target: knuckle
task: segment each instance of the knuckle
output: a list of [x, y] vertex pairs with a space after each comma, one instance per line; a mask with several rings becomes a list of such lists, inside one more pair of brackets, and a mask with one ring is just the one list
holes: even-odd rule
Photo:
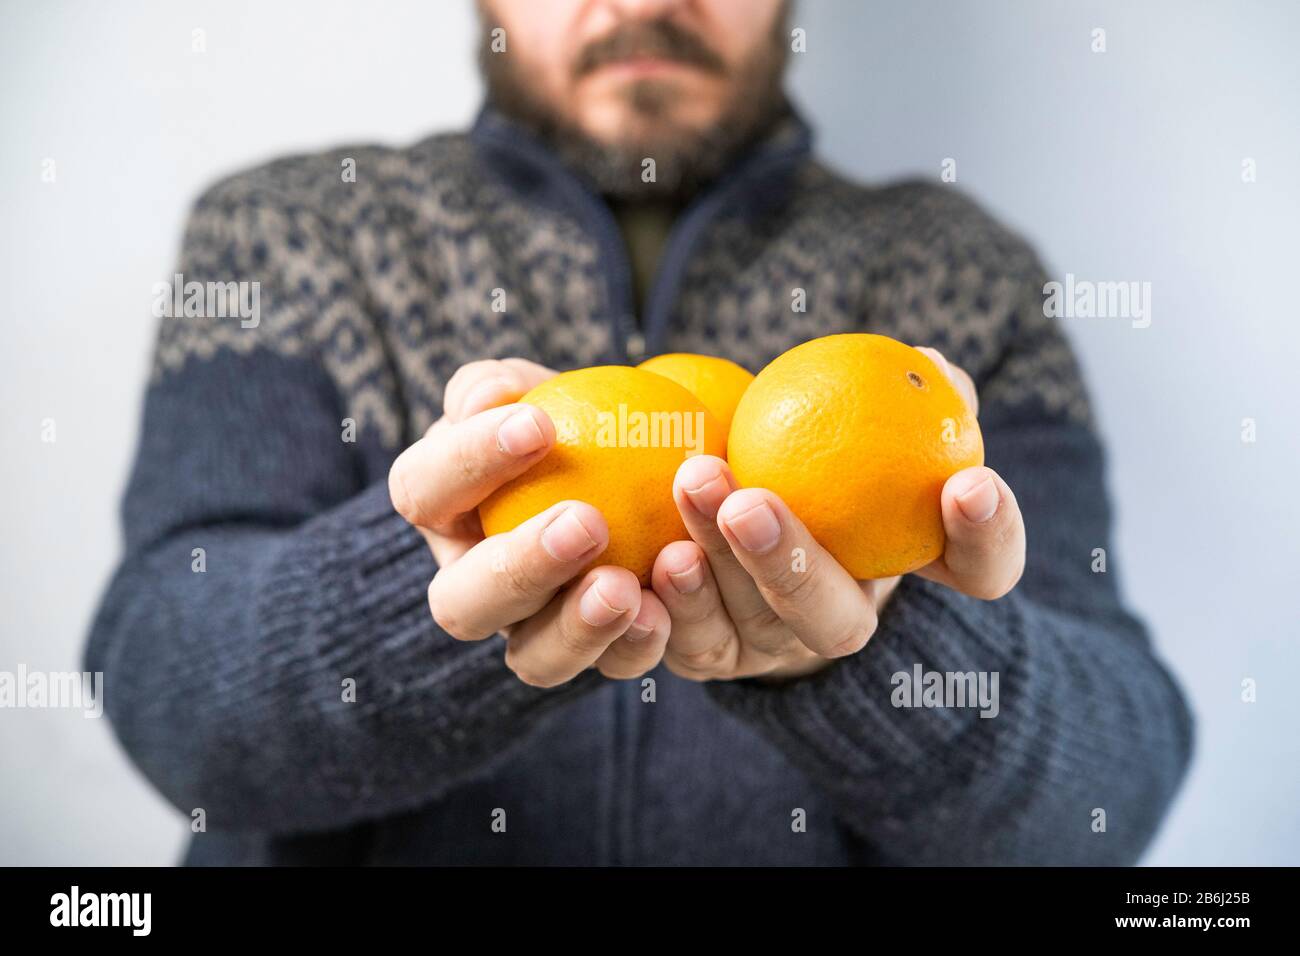
[[505, 549], [499, 559], [494, 559], [493, 565], [505, 590], [513, 597], [531, 597], [545, 589], [531, 566], [517, 554]]
[[493, 374], [499, 365], [499, 359], [479, 359], [464, 364], [457, 368], [448, 383], [448, 391], [455, 387], [461, 388], [475, 384], [480, 380]]
[[472, 486], [480, 482], [484, 474], [484, 463], [481, 455], [464, 443], [455, 444], [450, 453], [452, 466], [457, 477], [463, 484]]
[[428, 589], [428, 602], [433, 619], [436, 625], [455, 639], [464, 641], [471, 639], [472, 635], [455, 612], [441, 592], [444, 588], [439, 584], [441, 577], [441, 571], [431, 582]]
[[516, 388], [526, 390], [530, 372], [537, 367], [534, 363], [520, 357], [508, 357], [500, 360], [496, 364], [497, 374]]
[[475, 367], [480, 362], [470, 362], [457, 368], [449, 378], [444, 389], [444, 408], [452, 406], [457, 398], [467, 387], [467, 383], [475, 374]]
[[520, 661], [517, 654], [512, 648], [508, 647], [505, 657], [506, 666], [521, 682], [529, 686], [545, 689], [553, 687], [564, 682], [552, 674], [546, 673], [537, 669], [525, 662]]
[[1000, 514], [992, 520], [992, 526], [973, 536], [964, 543], [964, 548], [976, 562], [985, 562], [998, 558], [1007, 553], [1015, 539], [1016, 529], [1014, 522], [1007, 519], [1005, 515]]
[[1021, 555], [1020, 559], [1015, 565], [1009, 577], [1005, 593], [1013, 589], [1018, 585], [1024, 574], [1026, 559], [1024, 555]]
[[873, 621], [870, 625], [856, 625], [848, 629], [848, 631], [830, 644], [830, 648], [825, 656], [832, 658], [847, 656], [858, 653], [866, 646], [875, 632], [875, 626]]
[[529, 669], [515, 666], [512, 670], [519, 681], [529, 686], [544, 689], [555, 686], [555, 682], [540, 674]]
[[633, 679], [645, 673], [650, 668], [627, 661], [607, 661], [603, 659], [597, 662], [596, 669], [606, 678], [612, 680], [628, 680]]
[[449, 427], [450, 421], [444, 413], [432, 423], [424, 432], [422, 437], [425, 438], [435, 435]]
[[601, 640], [596, 630], [579, 619], [576, 623], [562, 623], [557, 629], [556, 635], [561, 649], [567, 657], [582, 660], [589, 660], [593, 653], [607, 645], [611, 641]]
[[449, 400], [461, 382], [468, 366], [462, 365], [457, 368], [447, 380], [443, 388], [444, 406], [450, 403]]
[[549, 689], [563, 682], [549, 676], [526, 669], [516, 669], [514, 672], [519, 680], [526, 685], [542, 689]]
[[484, 359], [467, 363], [459, 367], [448, 381], [444, 391], [444, 406], [458, 406], [478, 384], [493, 378], [505, 377], [513, 381], [515, 373], [497, 359]]
[[396, 512], [410, 524], [417, 525], [419, 515], [412, 498], [406, 487], [399, 458], [390, 469], [388, 480], [388, 486], [391, 501]]
[[732, 641], [725, 639], [717, 642], [702, 650], [685, 653], [673, 652], [670, 656], [673, 663], [689, 674], [702, 675], [715, 675], [723, 673], [728, 669], [732, 653]]
[[965, 555], [963, 563], [973, 571], [978, 572], [992, 559], [996, 558], [1000, 551], [1000, 546], [995, 533], [990, 532], [965, 543], [964, 547]]
[[762, 575], [761, 588], [785, 603], [796, 604], [813, 598], [813, 586], [817, 570], [810, 557], [809, 565], [802, 570], [795, 570], [792, 562], [784, 562]]
[[972, 595], [982, 600], [991, 601], [1002, 598], [1012, 591], [1018, 583], [1023, 573], [1023, 562], [1021, 562], [1003, 577], [991, 579], [983, 583]]
[[768, 605], [764, 604], [756, 610], [749, 612], [738, 617], [732, 616], [736, 629], [742, 636], [750, 636], [756, 634], [784, 628], [784, 620]]
[[700, 596], [698, 592], [694, 595], [686, 596], [687, 600], [675, 600], [673, 604], [672, 618], [675, 625], [686, 627], [698, 627], [707, 626], [714, 620], [718, 610], [717, 599], [712, 597], [708, 600], [698, 601], [690, 599]]
[[715, 533], [710, 532], [701, 547], [712, 568], [718, 566], [719, 562], [736, 564], [737, 560], [729, 544], [720, 532]]
[[717, 679], [720, 675], [690, 670], [679, 663], [675, 657], [665, 656], [663, 663], [666, 668], [677, 677], [695, 683], [702, 683]]

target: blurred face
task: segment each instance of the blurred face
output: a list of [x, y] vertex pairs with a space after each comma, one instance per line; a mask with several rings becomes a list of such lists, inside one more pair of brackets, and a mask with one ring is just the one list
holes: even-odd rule
[[[785, 52], [785, 0], [480, 0], [485, 32], [482, 59], [492, 101], [500, 108], [529, 123], [607, 192], [638, 191], [641, 158], [654, 157], [660, 179], [669, 178], [658, 192], [678, 191], [717, 171], [714, 167], [785, 105], [780, 88]], [[493, 51], [492, 30], [504, 29], [505, 51]], [[635, 185], [623, 180], [632, 173]]]

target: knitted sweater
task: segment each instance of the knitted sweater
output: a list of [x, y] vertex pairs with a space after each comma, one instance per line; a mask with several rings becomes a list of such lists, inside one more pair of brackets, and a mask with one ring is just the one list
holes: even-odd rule
[[[282, 160], [218, 183], [195, 204], [177, 270], [187, 282], [258, 281], [261, 319], [163, 318], [137, 456], [124, 501], [125, 553], [93, 626], [85, 666], [104, 673], [104, 706], [127, 753], [166, 798], [193, 821], [189, 863], [669, 864], [1133, 863], [1151, 839], [1189, 761], [1193, 723], [1180, 693], [1117, 593], [1101, 450], [1070, 348], [1042, 307], [1043, 272], [1029, 248], [949, 187], [914, 182], [873, 189], [841, 179], [811, 157], [808, 128], [792, 116], [687, 208], [672, 232], [638, 332], [626, 254], [609, 208], [539, 143], [488, 110], [468, 135], [437, 135], [406, 149], [359, 147]], [[444, 384], [463, 362], [520, 355], [559, 369], [641, 360], [641, 352], [690, 351], [725, 355], [754, 370], [811, 336], [868, 330], [939, 348], [971, 372], [980, 390], [987, 460], [1015, 489], [1028, 529], [1028, 565], [1019, 587], [997, 602], [979, 602], [914, 577], [903, 578], [865, 651], [789, 684], [682, 681], [660, 666], [645, 680], [612, 682], [592, 672], [553, 690], [525, 686], [503, 665], [503, 642], [457, 643], [435, 626], [425, 598], [435, 564], [421, 536], [392, 511], [385, 482], [392, 459], [438, 417]], [[899, 678], [920, 672], [997, 674], [1000, 700], [994, 718], [973, 707], [897, 706]], [[1096, 548], [1108, 552], [1106, 573], [1094, 573]]]

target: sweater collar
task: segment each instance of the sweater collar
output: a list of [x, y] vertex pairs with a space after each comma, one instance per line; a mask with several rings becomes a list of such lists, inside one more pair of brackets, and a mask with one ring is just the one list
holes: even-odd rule
[[[486, 168], [526, 202], [533, 203], [574, 218], [598, 245], [607, 287], [607, 309], [613, 328], [610, 362], [638, 361], [663, 349], [685, 271], [707, 227], [725, 213], [755, 218], [785, 201], [796, 169], [811, 155], [812, 130], [791, 106], [767, 134], [737, 157], [721, 175], [690, 200], [672, 229], [648, 298], [641, 334], [637, 332], [636, 307], [630, 264], [619, 227], [604, 198], [523, 125], [487, 105], [480, 112], [469, 135]], [[629, 344], [642, 337], [643, 347], [629, 350]]]
[[[531, 198], [547, 201], [572, 196], [576, 191], [596, 195], [585, 178], [568, 166], [539, 138], [523, 124], [488, 104], [480, 109], [470, 132], [470, 139], [489, 167], [511, 187]], [[811, 153], [813, 136], [811, 128], [791, 105], [762, 137], [738, 154], [729, 167], [688, 202], [687, 207], [698, 204], [714, 193], [729, 191], [741, 181], [753, 187], [756, 179], [767, 179], [786, 170]]]

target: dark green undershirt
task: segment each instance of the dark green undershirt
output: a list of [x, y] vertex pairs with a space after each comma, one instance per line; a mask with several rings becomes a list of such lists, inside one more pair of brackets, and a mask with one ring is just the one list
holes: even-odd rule
[[675, 204], [664, 202], [613, 201], [611, 206], [629, 254], [638, 323], [643, 326], [647, 301], [667, 239], [678, 213]]

